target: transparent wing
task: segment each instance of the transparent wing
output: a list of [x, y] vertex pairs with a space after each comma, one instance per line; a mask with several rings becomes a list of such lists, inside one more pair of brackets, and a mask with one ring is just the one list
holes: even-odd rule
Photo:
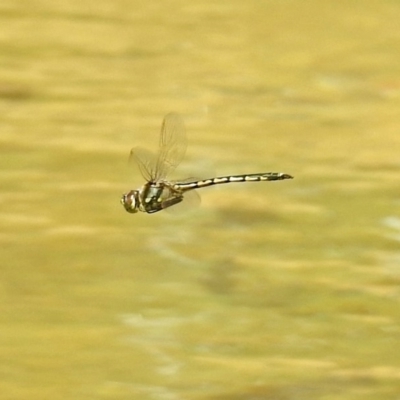
[[162, 125], [159, 146], [159, 151], [157, 160], [154, 171], [154, 180], [165, 179], [167, 175], [177, 167], [182, 160], [185, 154], [187, 145], [187, 141], [184, 124], [182, 119], [178, 114], [170, 113], [165, 116]]
[[157, 155], [141, 147], [133, 148], [130, 154], [130, 162], [134, 161], [138, 166], [142, 175], [147, 181], [154, 182], [160, 180], [165, 179], [169, 173], [173, 171], [182, 160], [186, 152], [187, 142], [184, 125], [183, 121], [179, 115], [174, 113], [170, 113], [165, 116], [162, 124], [160, 136], [159, 147]]
[[141, 147], [137, 147], [132, 149], [130, 154], [129, 161], [130, 163], [134, 163], [138, 166], [141, 173], [144, 178], [149, 182], [154, 181], [154, 172], [155, 166], [157, 162], [157, 156], [152, 152], [145, 149]]

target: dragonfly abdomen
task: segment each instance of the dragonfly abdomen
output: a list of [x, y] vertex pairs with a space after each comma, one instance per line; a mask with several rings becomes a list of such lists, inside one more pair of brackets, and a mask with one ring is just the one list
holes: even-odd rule
[[221, 177], [212, 178], [198, 181], [183, 183], [175, 183], [174, 186], [177, 189], [184, 191], [192, 190], [214, 185], [221, 184], [240, 182], [251, 182], [270, 181], [288, 179], [294, 178], [289, 174], [273, 172], [267, 172], [269, 173], [248, 174], [227, 176]]

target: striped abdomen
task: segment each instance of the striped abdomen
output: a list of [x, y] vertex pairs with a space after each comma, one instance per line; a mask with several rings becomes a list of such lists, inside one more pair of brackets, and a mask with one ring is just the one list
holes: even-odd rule
[[229, 176], [212, 178], [203, 180], [185, 183], [174, 183], [174, 188], [184, 191], [201, 188], [214, 185], [238, 182], [248, 182], [271, 181], [289, 179], [294, 179], [291, 175], [283, 173], [271, 172], [266, 173], [250, 174]]

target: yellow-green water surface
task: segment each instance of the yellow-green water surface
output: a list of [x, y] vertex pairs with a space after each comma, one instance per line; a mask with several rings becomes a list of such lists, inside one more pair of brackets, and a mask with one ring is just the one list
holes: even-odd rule
[[[351, 1], [223, 1], [33, 0], [1, 0], [0, 15], [0, 399], [283, 400], [400, 399], [400, 3], [392, 0]], [[145, 183], [142, 177], [127, 161], [130, 148], [138, 144], [156, 150], [162, 117], [171, 111], [183, 114], [190, 143], [180, 177], [215, 169], [219, 175], [276, 171], [295, 175], [292, 181], [222, 185], [201, 190], [202, 206], [185, 212], [129, 215], [119, 203], [120, 195]]]

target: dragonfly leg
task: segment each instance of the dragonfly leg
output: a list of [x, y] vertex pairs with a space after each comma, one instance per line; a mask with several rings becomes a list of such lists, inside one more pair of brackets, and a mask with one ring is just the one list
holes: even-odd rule
[[183, 196], [178, 196], [180, 197], [172, 197], [168, 199], [167, 199], [160, 203], [161, 209], [164, 209], [172, 206], [179, 203], [183, 200]]

